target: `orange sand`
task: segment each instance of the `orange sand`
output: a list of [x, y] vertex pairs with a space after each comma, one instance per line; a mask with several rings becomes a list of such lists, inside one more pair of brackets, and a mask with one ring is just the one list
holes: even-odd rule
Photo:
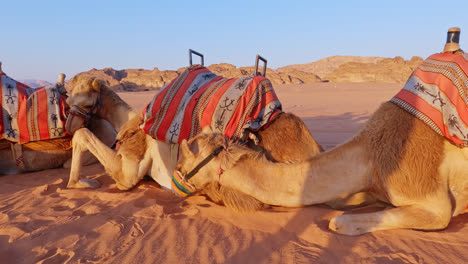
[[[454, 218], [445, 230], [436, 232], [405, 230], [382, 231], [355, 237], [350, 237], [334, 234], [327, 229], [330, 217], [343, 213], [320, 205], [303, 208], [276, 208], [249, 214], [239, 214], [212, 203], [201, 196], [194, 196], [185, 200], [174, 196], [171, 192], [159, 189], [154, 182], [143, 182], [131, 191], [125, 192], [118, 190], [100, 164], [85, 167], [84, 174], [99, 180], [104, 186], [94, 190], [73, 190], [65, 188], [69, 171], [65, 169], [56, 169], [18, 175], [0, 176], [0, 263], [465, 263], [468, 258], [468, 213]], [[353, 135], [369, 117], [379, 104], [394, 95], [402, 86], [395, 84], [347, 84], [319, 83], [307, 85], [287, 85], [275, 87], [285, 110], [301, 116], [317, 140], [327, 149], [334, 147]], [[141, 110], [150, 100], [154, 92], [119, 94], [136, 109]]]

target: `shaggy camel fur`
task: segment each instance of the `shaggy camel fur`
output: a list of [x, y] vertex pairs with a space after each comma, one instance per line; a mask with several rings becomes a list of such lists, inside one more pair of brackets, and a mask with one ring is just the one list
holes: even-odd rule
[[[10, 142], [4, 139], [0, 141], [0, 174], [16, 174], [26, 172], [55, 168], [62, 166], [66, 168], [70, 168], [72, 155], [71, 144], [71, 137], [26, 143], [22, 145]], [[97, 118], [94, 118], [89, 121], [88, 128], [100, 139], [107, 145], [112, 145], [116, 135], [115, 131], [110, 125], [108, 121]], [[88, 152], [84, 153], [83, 162], [86, 165], [97, 162], [96, 158]], [[57, 85], [62, 86], [65, 80], [65, 75], [60, 73]]]
[[[130, 110], [132, 109], [101, 81], [87, 76], [75, 76], [69, 83], [70, 94], [67, 103], [82, 108], [85, 112], [89, 111], [99, 98], [103, 105], [96, 111], [95, 116], [108, 120], [118, 132], [117, 138], [120, 143], [117, 152], [104, 145], [86, 128], [79, 129], [82, 125], [82, 121], [73, 122], [71, 132], [77, 129], [73, 138], [73, 158], [68, 187], [73, 188], [100, 187], [99, 182], [91, 179], [80, 179], [81, 163], [81, 156], [83, 151], [88, 150], [96, 156], [109, 174], [116, 182], [118, 188], [124, 190], [132, 188], [146, 175], [150, 176], [163, 187], [171, 189], [171, 176], [177, 162], [178, 144], [171, 144], [155, 140], [138, 128], [142, 121], [142, 116]], [[282, 114], [264, 130], [259, 132], [256, 139], [260, 139], [258, 146], [254, 146], [256, 150], [263, 151], [271, 159], [277, 161], [304, 160], [322, 151], [321, 147], [313, 138], [304, 123], [296, 116], [292, 114]], [[285, 142], [289, 142], [286, 146]]]
[[[351, 140], [336, 148], [312, 157], [307, 161], [290, 164], [271, 162], [241, 145], [230, 144], [188, 181], [196, 189], [208, 188], [214, 201], [220, 193], [227, 192], [232, 207], [241, 207], [260, 208], [265, 204], [293, 207], [323, 203], [345, 196], [364, 191], [368, 192], [381, 201], [392, 204], [394, 208], [372, 213], [339, 215], [331, 219], [329, 228], [341, 234], [356, 235], [374, 231], [401, 228], [409, 228], [427, 230], [443, 229], [447, 226], [451, 218], [463, 212], [468, 204], [468, 149], [458, 148], [437, 134], [427, 125], [391, 102], [386, 102], [373, 115], [362, 130]], [[208, 128], [192, 139], [181, 143], [182, 157], [176, 169], [184, 176], [216, 148], [226, 144], [223, 135], [211, 134]], [[231, 194], [231, 189], [244, 193], [239, 197]], [[216, 175], [219, 167], [225, 171], [222, 175]]]

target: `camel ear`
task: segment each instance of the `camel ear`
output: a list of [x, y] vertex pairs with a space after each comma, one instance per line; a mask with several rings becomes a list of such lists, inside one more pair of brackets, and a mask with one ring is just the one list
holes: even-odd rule
[[97, 91], [95, 92], [100, 92], [101, 87], [103, 86], [103, 82], [101, 80], [95, 79], [92, 82], [92, 86], [93, 90]]
[[185, 139], [181, 142], [180, 146], [181, 148], [181, 152], [183, 156], [188, 157], [195, 155], [191, 152], [191, 151], [188, 145], [188, 143], [186, 139]]
[[202, 129], [202, 133], [205, 134], [212, 134], [213, 132], [212, 128], [210, 127], [212, 126], [206, 126]]

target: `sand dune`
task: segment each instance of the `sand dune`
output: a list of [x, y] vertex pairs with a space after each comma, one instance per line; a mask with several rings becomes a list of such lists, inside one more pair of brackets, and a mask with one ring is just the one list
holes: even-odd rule
[[[338, 235], [327, 230], [330, 217], [343, 213], [321, 205], [299, 208], [274, 208], [250, 214], [240, 214], [212, 203], [201, 196], [193, 196], [186, 199], [178, 198], [168, 191], [162, 190], [153, 182], [143, 182], [131, 191], [123, 192], [118, 190], [110, 177], [106, 175], [100, 164], [85, 167], [84, 174], [99, 180], [104, 186], [94, 190], [73, 190], [65, 188], [69, 171], [65, 169], [56, 169], [18, 175], [0, 176], [0, 263], [465, 263], [468, 258], [468, 213], [454, 218], [446, 229], [438, 232], [426, 232], [411, 230], [380, 231], [356, 237]], [[317, 139], [327, 150], [343, 142], [358, 130], [380, 103], [387, 100], [399, 90], [401, 85], [393, 84], [352, 83], [318, 83], [312, 84], [274, 86], [286, 110], [301, 116]], [[155, 92], [120, 93], [136, 110], [142, 110]], [[366, 208], [359, 211], [377, 210], [374, 208]]]

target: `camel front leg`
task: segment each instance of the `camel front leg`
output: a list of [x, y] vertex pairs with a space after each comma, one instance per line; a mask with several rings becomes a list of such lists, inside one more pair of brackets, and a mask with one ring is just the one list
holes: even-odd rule
[[426, 202], [422, 204], [407, 205], [372, 213], [339, 215], [331, 219], [329, 226], [330, 229], [338, 233], [348, 235], [358, 235], [379, 230], [385, 230], [403, 228], [407, 228], [425, 230], [439, 230], [445, 228], [451, 220], [451, 203], [449, 198], [445, 197], [438, 201], [435, 199], [430, 202]]
[[120, 160], [114, 151], [103, 143], [92, 133], [86, 128], [81, 128], [75, 132], [72, 141], [72, 147], [73, 151], [71, 168], [69, 181], [67, 187], [70, 188], [96, 188], [100, 186], [99, 182], [92, 179], [80, 179], [80, 175], [83, 159], [83, 153], [88, 150], [93, 154], [106, 169], [106, 171], [111, 171], [120, 168]]
[[[115, 138], [117, 133], [108, 121], [103, 119], [95, 118], [91, 118], [88, 128], [93, 134], [97, 136], [98, 139], [108, 147], [112, 146], [115, 141]], [[97, 158], [92, 154], [88, 150], [83, 154], [80, 164], [87, 166], [98, 162]], [[72, 158], [68, 159], [63, 165], [64, 168], [71, 168]]]

